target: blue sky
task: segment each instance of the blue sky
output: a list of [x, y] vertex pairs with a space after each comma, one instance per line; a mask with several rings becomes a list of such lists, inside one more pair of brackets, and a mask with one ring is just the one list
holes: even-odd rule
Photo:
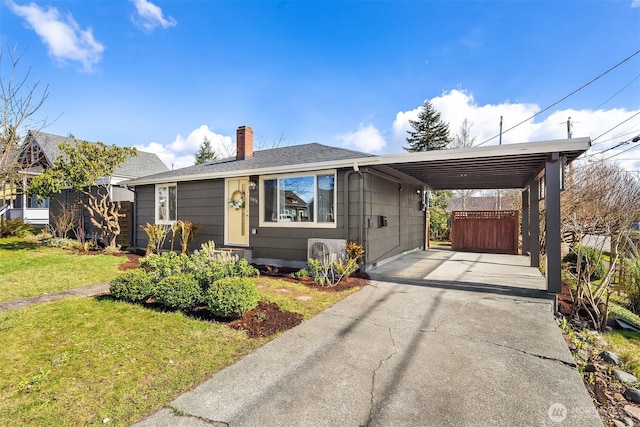
[[[205, 135], [224, 150], [233, 150], [237, 126], [252, 126], [258, 146], [268, 148], [281, 139], [285, 145], [317, 142], [374, 153], [402, 153], [409, 122], [426, 99], [431, 100], [454, 132], [465, 117], [474, 123], [472, 131], [479, 142], [498, 134], [500, 116], [504, 117], [504, 130], [540, 111], [640, 49], [640, 0], [600, 1], [375, 1], [150, 1], [12, 1], [0, 3], [0, 43], [23, 52], [22, 67], [33, 66], [33, 78], [49, 86], [50, 96], [36, 118], [50, 120], [46, 132], [119, 145], [130, 145], [158, 153], [168, 165], [188, 166]], [[612, 131], [607, 131], [640, 111], [640, 53], [577, 94], [503, 136], [503, 143], [566, 138], [566, 119], [572, 116], [574, 136], [599, 137], [593, 151], [606, 149], [640, 134], [640, 114]], [[617, 156], [628, 169], [640, 169], [640, 148]], [[630, 147], [626, 145], [607, 151], [603, 158]]]

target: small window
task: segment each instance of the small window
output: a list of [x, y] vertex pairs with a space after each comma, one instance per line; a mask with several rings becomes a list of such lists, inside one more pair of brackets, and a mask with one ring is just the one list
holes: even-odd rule
[[336, 200], [335, 183], [335, 171], [315, 174], [295, 175], [288, 175], [277, 177], [266, 177], [262, 179], [261, 216], [262, 225], [314, 227], [336, 227], [334, 214]]
[[155, 200], [156, 224], [173, 224], [177, 219], [177, 186], [174, 182], [173, 184], [160, 184], [156, 185]]

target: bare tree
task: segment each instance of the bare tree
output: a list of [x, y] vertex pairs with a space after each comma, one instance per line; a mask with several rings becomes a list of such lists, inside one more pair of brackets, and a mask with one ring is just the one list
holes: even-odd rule
[[32, 118], [42, 106], [48, 97], [48, 85], [41, 89], [38, 81], [30, 83], [32, 67], [28, 67], [24, 72], [20, 72], [20, 62], [23, 56], [14, 50], [8, 49], [6, 54], [0, 51], [0, 91], [2, 98], [3, 108], [0, 135], [0, 197], [0, 209], [2, 204], [8, 184], [21, 181], [21, 172], [30, 167], [32, 160], [30, 156], [20, 156], [21, 153], [26, 152], [33, 141], [27, 137], [27, 127], [39, 130], [45, 127], [46, 120], [37, 121]]
[[[476, 140], [476, 136], [472, 136], [471, 129], [474, 124], [465, 118], [461, 124], [457, 133], [454, 134], [449, 145], [450, 148], [468, 148], [473, 146]], [[475, 194], [475, 190], [457, 190], [456, 195], [461, 199], [462, 205], [462, 210], [466, 210], [466, 202]]]
[[[576, 289], [573, 311], [574, 314], [583, 309], [588, 313], [594, 325], [598, 328], [604, 328], [607, 319], [609, 298], [613, 290], [613, 279], [620, 257], [632, 255], [625, 252], [634, 246], [629, 244], [631, 224], [640, 218], [640, 180], [633, 174], [626, 171], [616, 164], [603, 162], [589, 163], [574, 169], [573, 185], [562, 194], [562, 230], [563, 238], [577, 255], [576, 268], [567, 272], [575, 279]], [[592, 282], [593, 271], [602, 260], [602, 253], [609, 248], [610, 258], [604, 276], [599, 283]], [[595, 259], [588, 259], [590, 250], [575, 249], [585, 247], [578, 244], [584, 241], [585, 236], [597, 236], [589, 242], [589, 246], [595, 249]]]

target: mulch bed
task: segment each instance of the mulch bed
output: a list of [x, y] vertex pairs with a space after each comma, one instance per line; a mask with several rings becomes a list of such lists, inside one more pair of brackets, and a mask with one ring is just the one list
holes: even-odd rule
[[135, 269], [140, 267], [140, 263], [139, 260], [144, 257], [143, 256], [133, 253], [125, 252], [127, 253], [120, 253], [115, 255], [126, 255], [128, 260], [125, 262], [119, 265], [119, 270], [123, 271], [131, 269]]
[[239, 319], [230, 322], [227, 326], [239, 330], [244, 330], [250, 338], [256, 338], [267, 337], [276, 333], [284, 331], [294, 327], [301, 323], [303, 318], [301, 314], [292, 312], [282, 311], [278, 305], [274, 303], [264, 301], [260, 301], [257, 307], [247, 312]]
[[292, 268], [253, 264], [253, 266], [257, 268], [262, 276], [275, 277], [293, 283], [300, 283], [320, 291], [329, 292], [339, 292], [354, 288], [355, 287], [363, 287], [369, 284], [369, 276], [365, 273], [361, 272], [357, 272], [351, 276], [343, 280], [335, 286], [322, 286], [315, 283], [311, 277], [306, 276], [299, 278], [291, 278], [290, 273], [295, 273], [299, 270]]
[[[192, 312], [188, 314], [201, 319], [225, 324], [234, 329], [245, 331], [250, 338], [258, 338], [267, 337], [277, 333], [285, 331], [296, 326], [302, 322], [302, 314], [284, 311], [275, 303], [260, 301], [257, 307], [247, 312], [239, 319], [232, 320], [213, 317], [205, 307], [198, 307]], [[364, 273], [357, 273], [352, 276], [341, 281], [338, 285], [331, 287], [324, 287], [314, 283], [312, 278], [306, 277], [295, 279], [289, 276], [292, 272], [297, 272], [297, 269], [253, 264], [259, 270], [261, 275], [280, 279], [294, 283], [300, 283], [318, 290], [326, 292], [340, 292], [357, 287], [363, 287], [369, 284], [369, 277]], [[140, 267], [140, 260], [144, 255], [126, 252], [121, 252], [113, 255], [126, 255], [128, 260], [120, 265], [119, 269], [123, 271]], [[145, 305], [150, 308], [163, 309], [155, 301], [148, 301]]]

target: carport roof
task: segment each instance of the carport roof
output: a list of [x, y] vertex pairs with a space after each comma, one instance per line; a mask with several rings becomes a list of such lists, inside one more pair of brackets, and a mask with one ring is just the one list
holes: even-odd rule
[[380, 167], [403, 174], [432, 189], [491, 189], [524, 188], [544, 169], [545, 162], [555, 155], [566, 158], [569, 163], [590, 148], [590, 138], [571, 139], [442, 150], [396, 154], [372, 155], [319, 144], [309, 144], [256, 151], [253, 156], [239, 161], [234, 157], [199, 166], [194, 166], [143, 177], [124, 183], [133, 186], [169, 182], [278, 174], [295, 173], [330, 169]]
[[568, 164], [590, 148], [590, 137], [580, 138], [480, 147], [385, 155], [379, 157], [379, 164], [383, 164], [427, 184], [433, 190], [443, 189], [490, 189], [525, 188], [544, 168], [545, 162], [554, 156], [565, 157]]

